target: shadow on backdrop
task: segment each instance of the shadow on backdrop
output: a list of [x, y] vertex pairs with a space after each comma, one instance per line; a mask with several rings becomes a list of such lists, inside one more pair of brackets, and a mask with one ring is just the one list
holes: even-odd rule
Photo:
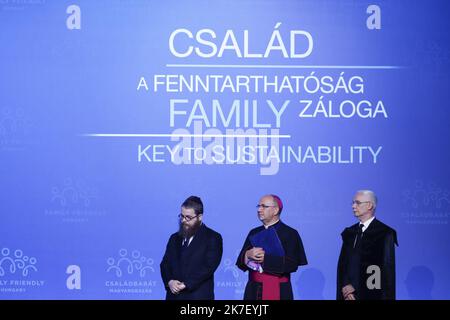
[[432, 290], [434, 286], [434, 275], [432, 271], [428, 267], [422, 266], [414, 266], [409, 271], [406, 278], [405, 283], [408, 293], [409, 298], [413, 300], [432, 300]]
[[319, 269], [314, 268], [310, 268], [301, 272], [295, 283], [296, 295], [296, 299], [305, 300], [324, 300], [324, 294], [323, 294], [325, 286], [325, 278], [323, 274]]

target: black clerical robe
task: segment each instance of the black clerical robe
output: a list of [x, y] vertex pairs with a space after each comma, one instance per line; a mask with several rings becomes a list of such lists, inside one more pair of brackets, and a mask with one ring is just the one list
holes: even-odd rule
[[[308, 264], [301, 238], [298, 232], [280, 221], [268, 228], [275, 228], [277, 234], [281, 242], [285, 255], [283, 256], [276, 256], [265, 253], [264, 262], [261, 264], [265, 274], [278, 276], [282, 279], [286, 279], [289, 281], [282, 281], [279, 285], [280, 294], [279, 295], [281, 300], [293, 300], [292, 286], [290, 280], [290, 274], [296, 271], [299, 266]], [[258, 271], [251, 270], [245, 263], [245, 252], [253, 247], [249, 238], [255, 234], [264, 230], [264, 225], [251, 230], [247, 237], [237, 260], [236, 264], [242, 271], [249, 271], [249, 280], [246, 286], [244, 296], [244, 300], [261, 300], [263, 295], [263, 283], [255, 281], [251, 274]]]
[[[374, 219], [363, 233], [360, 244], [355, 243], [355, 239], [357, 235], [359, 223], [345, 229], [341, 235], [343, 241], [338, 263], [337, 278], [337, 299], [341, 300], [344, 298], [342, 294], [342, 288], [350, 283], [355, 289], [355, 297], [359, 300], [366, 300], [395, 299], [396, 294], [395, 285], [395, 245], [398, 245], [396, 231], [378, 220]], [[380, 288], [373, 287], [376, 282], [374, 277], [376, 273], [371, 265], [379, 267], [380, 273]]]

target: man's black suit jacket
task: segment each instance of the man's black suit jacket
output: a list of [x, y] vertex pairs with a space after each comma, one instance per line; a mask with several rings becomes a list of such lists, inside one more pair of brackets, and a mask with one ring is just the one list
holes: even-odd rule
[[[166, 289], [166, 300], [210, 300], [214, 299], [214, 273], [221, 261], [223, 250], [223, 242], [220, 234], [202, 224], [189, 245], [186, 249], [182, 249], [182, 237], [177, 233], [172, 234], [168, 242], [164, 256], [160, 265], [162, 279]], [[169, 280], [177, 280], [182, 282], [186, 285], [186, 289], [176, 295], [171, 293], [168, 284]]]

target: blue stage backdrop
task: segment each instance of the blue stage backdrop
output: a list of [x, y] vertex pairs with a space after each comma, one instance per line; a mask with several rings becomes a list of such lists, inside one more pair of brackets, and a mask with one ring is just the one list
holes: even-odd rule
[[397, 266], [397, 297], [401, 299], [446, 299], [450, 297], [449, 224], [450, 220], [449, 1], [271, 0], [217, 1], [147, 1], [143, 0], [55, 1], [46, 0], [26, 1], [1, 0], [0, 5], [0, 299], [165, 299], [159, 267], [169, 235], [177, 230], [181, 202], [190, 195], [199, 195], [205, 203], [204, 223], [223, 234], [225, 252], [215, 276], [215, 291], [217, 299], [242, 299], [247, 276], [235, 267], [235, 260], [249, 229], [259, 225], [255, 208], [260, 196], [271, 192], [280, 196], [285, 204], [281, 219], [298, 230], [303, 240], [309, 263], [292, 275], [295, 299], [335, 299], [336, 270], [343, 228], [356, 222], [351, 209], [351, 200], [357, 189], [373, 189], [379, 197], [378, 218], [398, 231]]

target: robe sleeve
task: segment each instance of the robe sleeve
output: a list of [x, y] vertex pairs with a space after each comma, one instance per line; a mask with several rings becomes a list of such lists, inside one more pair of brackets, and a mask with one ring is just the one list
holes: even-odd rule
[[342, 289], [345, 285], [350, 284], [350, 281], [347, 273], [348, 259], [348, 253], [347, 248], [344, 241], [343, 240], [338, 262], [337, 275], [337, 282], [336, 299], [339, 300], [343, 300]]
[[302, 241], [298, 232], [294, 230], [288, 234], [285, 241], [281, 241], [285, 252], [285, 256], [275, 256], [267, 254], [264, 257], [264, 261], [262, 265], [264, 271], [269, 273], [278, 274], [286, 274], [291, 273], [297, 271], [299, 265], [307, 265], [307, 260]]
[[397, 240], [396, 232], [393, 230], [386, 235], [384, 241], [383, 261], [382, 278], [383, 279], [382, 284], [385, 288], [382, 288], [382, 299], [395, 300], [396, 296], [396, 287], [395, 264], [395, 245], [398, 245]]

